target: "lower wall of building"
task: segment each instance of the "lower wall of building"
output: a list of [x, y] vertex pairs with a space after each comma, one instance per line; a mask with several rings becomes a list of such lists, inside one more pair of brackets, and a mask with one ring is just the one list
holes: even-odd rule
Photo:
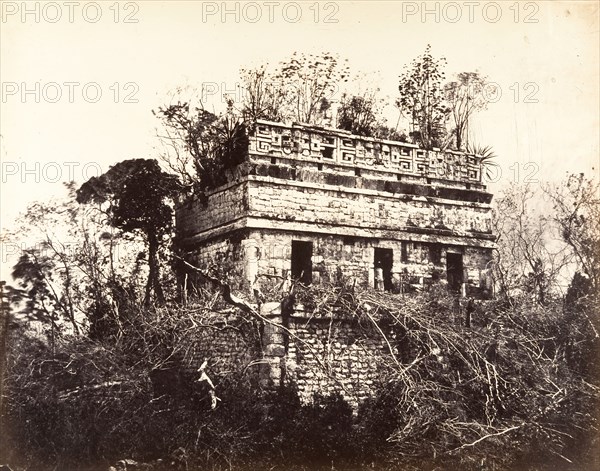
[[381, 239], [371, 239], [330, 235], [317, 235], [269, 230], [249, 230], [234, 237], [216, 239], [191, 251], [189, 256], [192, 262], [205, 269], [213, 269], [230, 281], [235, 289], [250, 293], [254, 287], [284, 280], [290, 276], [292, 267], [292, 241], [312, 242], [312, 283], [329, 282], [336, 283], [342, 281], [353, 283], [363, 287], [375, 287], [375, 248], [392, 249], [392, 264], [391, 271], [393, 291], [401, 292], [425, 287], [435, 279], [445, 283], [448, 254], [458, 254], [462, 256], [463, 269], [464, 295], [488, 298], [492, 291], [491, 270], [492, 250], [480, 247], [444, 245], [434, 241], [428, 242]]
[[310, 402], [316, 393], [327, 395], [338, 393], [350, 404], [355, 407], [367, 398], [372, 397], [385, 377], [386, 364], [390, 359], [390, 353], [382, 335], [373, 327], [353, 321], [338, 319], [313, 319], [309, 321], [304, 317], [291, 316], [289, 327], [291, 333], [287, 353], [283, 363], [284, 371], [283, 382], [296, 387], [302, 402]]
[[217, 377], [234, 374], [239, 375], [247, 373], [253, 374], [258, 372], [250, 369], [254, 361], [262, 356], [259, 331], [254, 321], [245, 318], [241, 312], [234, 317], [214, 322], [208, 322], [209, 326], [200, 327], [193, 335], [193, 339], [190, 346], [190, 353], [188, 367], [197, 369], [206, 359], [210, 371]]
[[[366, 319], [359, 321], [355, 319], [310, 317], [306, 313], [297, 311], [283, 320], [278, 306], [276, 316], [266, 314], [267, 322], [262, 322], [239, 311], [219, 321], [206, 323], [211, 325], [199, 327], [186, 337], [186, 358], [180, 358], [186, 371], [192, 376], [199, 377], [198, 369], [206, 360], [207, 364], [205, 371], [215, 386], [215, 394], [219, 397], [219, 388], [227, 378], [244, 378], [263, 391], [275, 390], [282, 386], [288, 386], [297, 391], [300, 401], [309, 404], [317, 393], [326, 396], [338, 393], [355, 409], [366, 399], [373, 396], [384, 382], [391, 358], [388, 345], [381, 332]], [[166, 375], [167, 381], [174, 382], [173, 377]]]
[[243, 249], [246, 259], [245, 273], [248, 280], [262, 274], [285, 278], [290, 274], [292, 266], [292, 241], [304, 241], [313, 243], [312, 270], [312, 279], [315, 284], [323, 281], [336, 282], [341, 279], [365, 287], [375, 287], [375, 248], [391, 249], [393, 258], [391, 270], [393, 289], [399, 292], [411, 288], [420, 288], [437, 279], [445, 282], [447, 257], [449, 253], [461, 254], [463, 262], [463, 279], [467, 295], [485, 296], [490, 294], [492, 288], [490, 263], [492, 258], [491, 249], [467, 246], [448, 246], [433, 242], [402, 241], [396, 240], [352, 238], [331, 235], [327, 236], [277, 232], [253, 231], [245, 241]]
[[[155, 397], [169, 396], [182, 397], [189, 399], [199, 392], [199, 387], [204, 388], [206, 393], [215, 387], [214, 393], [219, 396], [222, 385], [232, 379], [238, 380], [242, 378], [258, 388], [261, 369], [256, 360], [262, 358], [262, 348], [260, 330], [256, 319], [250, 319], [238, 310], [231, 310], [227, 313], [208, 315], [203, 311], [202, 318], [194, 318], [194, 308], [189, 305], [189, 317], [194, 323], [183, 332], [178, 332], [177, 344], [167, 362], [153, 370], [150, 375], [154, 390]], [[202, 372], [206, 373], [210, 381], [199, 382]], [[206, 395], [204, 399], [210, 406], [210, 400]], [[201, 367], [206, 361], [206, 365], [202, 370]]]
[[331, 282], [346, 282], [374, 288], [376, 275], [374, 260], [376, 248], [392, 250], [392, 265], [393, 291], [424, 287], [436, 278], [443, 281], [446, 276], [446, 263], [450, 254], [461, 254], [463, 264], [463, 295], [485, 296], [491, 292], [490, 271], [491, 249], [468, 246], [444, 245], [433, 240], [426, 241], [354, 238], [332, 235], [320, 235], [277, 230], [245, 229], [227, 238], [218, 238], [194, 248], [189, 248], [188, 260], [229, 282], [233, 289], [252, 301], [255, 288], [260, 288], [273, 309], [262, 313], [263, 319], [248, 319], [248, 315], [239, 315], [238, 321], [224, 321], [218, 329], [204, 329], [194, 343], [195, 363], [200, 364], [207, 358], [209, 365], [207, 372], [217, 376], [244, 371], [255, 372], [259, 383], [267, 389], [287, 384], [296, 387], [302, 400], [308, 403], [316, 392], [327, 395], [338, 392], [354, 407], [376, 391], [391, 359], [388, 345], [382, 333], [369, 319], [323, 318], [299, 311], [283, 316], [278, 302], [269, 302], [282, 298], [270, 296], [266, 284], [284, 283], [290, 278], [292, 267], [292, 241], [312, 242], [312, 283]]

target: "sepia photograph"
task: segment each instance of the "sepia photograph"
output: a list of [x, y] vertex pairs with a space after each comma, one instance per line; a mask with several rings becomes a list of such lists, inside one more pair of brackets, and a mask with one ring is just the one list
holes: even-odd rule
[[596, 0], [400, 1], [382, 0], [214, 1], [184, 0], [0, 1], [0, 471], [600, 471], [600, 3]]

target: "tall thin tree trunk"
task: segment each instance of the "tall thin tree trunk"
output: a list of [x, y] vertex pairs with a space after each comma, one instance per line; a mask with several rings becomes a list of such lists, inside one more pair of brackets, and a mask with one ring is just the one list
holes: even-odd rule
[[148, 260], [149, 266], [149, 273], [146, 288], [144, 304], [148, 306], [151, 300], [151, 292], [154, 291], [155, 298], [157, 303], [162, 304], [164, 301], [164, 295], [160, 282], [158, 256], [158, 250], [159, 246], [158, 239], [154, 231], [151, 228], [147, 233], [148, 246], [149, 256]]

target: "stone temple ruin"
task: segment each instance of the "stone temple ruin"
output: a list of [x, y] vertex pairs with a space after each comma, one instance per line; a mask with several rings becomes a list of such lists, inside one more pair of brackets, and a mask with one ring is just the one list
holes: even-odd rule
[[[240, 289], [251, 289], [262, 276], [313, 284], [343, 278], [361, 286], [399, 294], [427, 288], [433, 281], [443, 283], [459, 297], [489, 298], [493, 288], [490, 275], [494, 238], [491, 227], [491, 196], [482, 182], [482, 157], [455, 151], [429, 151], [412, 144], [357, 136], [345, 131], [302, 124], [287, 125], [260, 120], [250, 132], [248, 159], [227, 173], [227, 183], [206, 193], [205, 197], [180, 204], [177, 210], [178, 239], [190, 262], [199, 267], [225, 263], [235, 267]], [[377, 381], [377, 360], [388, 348], [379, 336], [366, 336], [356, 323], [349, 319], [317, 318], [297, 307], [287, 316], [276, 303], [263, 304], [260, 311], [274, 323], [264, 325], [258, 339], [250, 340], [237, 331], [223, 331], [219, 338], [203, 339], [222, 351], [218, 361], [236, 364], [239, 369], [255, 363], [263, 385], [293, 383], [305, 400], [315, 392], [339, 392], [353, 404], [368, 396]], [[319, 371], [324, 362], [328, 365], [328, 375]], [[280, 322], [286, 329], [276, 329]]]

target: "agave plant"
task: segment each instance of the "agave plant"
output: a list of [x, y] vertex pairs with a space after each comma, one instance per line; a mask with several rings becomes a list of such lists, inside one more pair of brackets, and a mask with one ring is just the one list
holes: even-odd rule
[[493, 146], [487, 145], [485, 146], [477, 144], [468, 144], [466, 147], [466, 151], [467, 153], [476, 155], [480, 157], [480, 161], [482, 165], [482, 171], [485, 172], [485, 176], [488, 180], [492, 180], [493, 176], [491, 172], [492, 168], [498, 168], [498, 163], [494, 161], [497, 156], [492, 147]]

